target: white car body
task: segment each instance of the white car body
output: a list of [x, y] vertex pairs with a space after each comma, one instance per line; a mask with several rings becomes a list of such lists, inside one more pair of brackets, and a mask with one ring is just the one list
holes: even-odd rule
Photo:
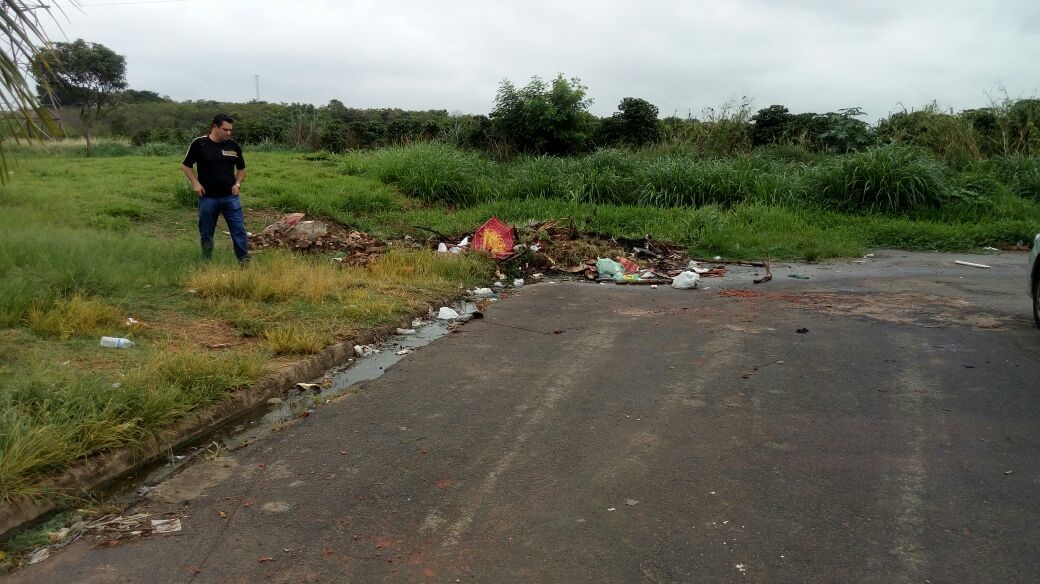
[[1037, 234], [1035, 238], [1030, 252], [1028, 265], [1027, 280], [1033, 307], [1033, 314], [1036, 325], [1040, 328], [1040, 260], [1040, 234]]

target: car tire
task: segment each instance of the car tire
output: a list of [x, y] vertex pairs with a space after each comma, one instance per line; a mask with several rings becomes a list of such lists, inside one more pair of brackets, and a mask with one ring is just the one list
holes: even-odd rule
[[1034, 320], [1037, 327], [1040, 328], [1040, 277], [1036, 277], [1034, 282], [1032, 298]]

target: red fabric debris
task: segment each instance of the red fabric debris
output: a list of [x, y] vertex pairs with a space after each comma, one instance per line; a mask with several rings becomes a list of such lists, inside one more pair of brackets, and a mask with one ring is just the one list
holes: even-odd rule
[[513, 228], [493, 216], [474, 233], [473, 249], [490, 253], [494, 257], [500, 259], [506, 258], [512, 254], [514, 245]]

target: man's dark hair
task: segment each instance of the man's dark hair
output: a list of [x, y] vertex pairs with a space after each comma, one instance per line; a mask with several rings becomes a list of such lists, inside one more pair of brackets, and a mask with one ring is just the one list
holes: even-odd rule
[[227, 122], [233, 124], [234, 120], [231, 116], [222, 113], [215, 115], [210, 125], [216, 127], [221, 127], [223, 123]]

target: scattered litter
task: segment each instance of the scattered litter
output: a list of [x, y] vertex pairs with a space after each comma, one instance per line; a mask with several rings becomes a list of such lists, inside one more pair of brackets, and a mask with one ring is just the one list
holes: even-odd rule
[[997, 252], [995, 251], [1000, 251], [999, 249], [994, 247], [988, 246], [982, 248], [987, 251], [992, 251]]
[[629, 274], [638, 272], [640, 269], [639, 265], [633, 261], [623, 256], [620, 256], [616, 258], [617, 263], [624, 269], [624, 273]]
[[651, 285], [651, 289], [656, 289], [659, 287], [655, 284], [653, 285]]
[[50, 552], [50, 548], [45, 547], [38, 550], [32, 553], [27, 559], [27, 563], [31, 565], [39, 563], [49, 558]]
[[616, 511], [616, 508], [612, 507], [610, 508], [608, 508], [607, 511], [610, 512]]
[[49, 541], [53, 544], [61, 543], [68, 535], [71, 529], [67, 528], [63, 528], [56, 532], [51, 532], [47, 533]]
[[442, 242], [443, 243], [439, 243], [437, 250], [438, 252], [443, 253], [448, 253], [448, 248], [446, 244]]
[[375, 346], [371, 345], [354, 345], [354, 351], [357, 357], [365, 357], [381, 352]]
[[415, 318], [411, 323], [411, 327], [415, 329], [425, 326], [429, 324], [429, 322], [425, 320], [420, 318]]
[[800, 334], [805, 334], [809, 332], [809, 329], [805, 328], [800, 328], [795, 331]]
[[412, 352], [412, 349], [403, 349], [396, 352], [394, 354], [399, 356], [408, 354]]
[[536, 252], [540, 251], [540, 245], [536, 244], [533, 244], [528, 247], [529, 251]]
[[524, 279], [522, 278], [517, 278], [513, 280], [513, 286], [516, 288], [522, 287], [525, 283]]
[[413, 335], [417, 333], [416, 329], [412, 328], [397, 328], [396, 333], [400, 335]]
[[130, 348], [135, 346], [134, 342], [125, 338], [102, 336], [100, 339], [100, 346], [107, 348]]
[[959, 260], [957, 260], [953, 263], [960, 265], [977, 268], [987, 269], [991, 268], [991, 266], [984, 264], [970, 262]]
[[308, 391], [319, 392], [323, 389], [322, 385], [314, 383], [307, 383], [301, 382], [294, 384], [296, 388], [302, 391]]
[[671, 283], [672, 287], [676, 289], [693, 289], [697, 287], [700, 277], [697, 273], [689, 271], [685, 271], [676, 276]]
[[863, 256], [865, 258], [874, 258], [875, 256], [875, 254], [873, 253], [869, 253]]
[[176, 519], [150, 520], [151, 525], [155, 534], [166, 534], [181, 531], [182, 527], [181, 520], [178, 518]]
[[488, 297], [493, 296], [495, 292], [490, 288], [483, 287], [485, 288], [477, 288], [473, 290], [473, 295], [480, 297]]
[[790, 278], [802, 280], [807, 280], [811, 278], [810, 276], [799, 274], [788, 274], [789, 279]]
[[714, 261], [721, 261], [722, 259], [722, 257], [717, 255], [718, 256], [714, 256]]
[[735, 564], [735, 568], [744, 575], [746, 573], [747, 567], [745, 564]]
[[128, 326], [132, 326], [138, 324], [142, 321], [137, 320], [132, 317], [127, 317], [126, 321], [126, 325]]
[[633, 506], [637, 505], [640, 501], [633, 499], [626, 499], [625, 503], [629, 506]]
[[452, 309], [448, 307], [441, 307], [438, 312], [437, 318], [441, 320], [453, 320], [459, 318], [459, 313]]

